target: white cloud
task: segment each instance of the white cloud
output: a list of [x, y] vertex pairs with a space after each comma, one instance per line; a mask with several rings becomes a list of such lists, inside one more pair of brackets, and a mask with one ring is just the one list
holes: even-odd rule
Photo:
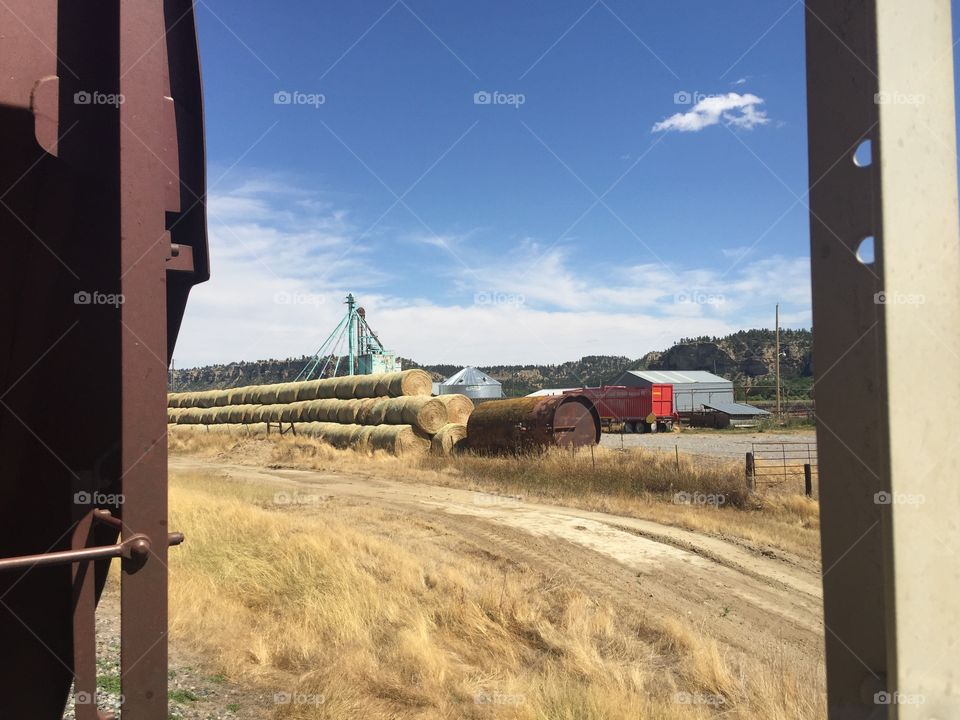
[[[727, 277], [720, 268], [686, 268], [655, 263], [586, 265], [570, 246], [545, 249], [532, 239], [520, 240], [511, 253], [492, 253], [481, 242], [460, 243], [463, 263], [441, 251], [430, 266], [418, 267], [416, 288], [406, 293], [398, 291], [410, 271], [367, 241], [355, 242], [364, 225], [353, 226], [345, 213], [321, 201], [315, 205], [272, 190], [250, 188], [211, 197], [210, 233], [212, 278], [192, 291], [175, 356], [178, 368], [238, 360], [293, 357], [313, 353], [343, 315], [345, 293], [352, 290], [366, 309], [370, 323], [390, 349], [424, 363], [480, 364], [561, 362], [592, 354], [622, 354], [637, 358], [652, 349], [663, 349], [681, 337], [725, 334], [744, 327], [771, 326], [774, 302], [784, 303], [783, 314], [798, 325], [809, 325], [809, 264], [806, 258], [770, 257], [736, 266]], [[444, 242], [456, 243], [456, 236], [443, 236]]]
[[760, 125], [764, 125], [770, 122], [766, 112], [758, 107], [766, 101], [755, 95], [730, 92], [725, 94], [704, 97], [697, 102], [688, 113], [677, 113], [654, 125], [651, 132], [696, 132], [721, 122], [748, 130]]

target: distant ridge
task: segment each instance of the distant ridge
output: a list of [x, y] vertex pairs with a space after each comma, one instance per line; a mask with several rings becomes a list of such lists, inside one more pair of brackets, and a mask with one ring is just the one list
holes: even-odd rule
[[[623, 356], [590, 355], [575, 361], [552, 365], [506, 365], [478, 366], [485, 372], [501, 382], [506, 396], [520, 396], [547, 387], [571, 387], [613, 382], [623, 371], [631, 369], [678, 370], [706, 370], [734, 380], [736, 384], [772, 385], [775, 353], [775, 339], [773, 330], [755, 329], [739, 331], [724, 337], [685, 338], [664, 351], [653, 351], [636, 360]], [[304, 357], [282, 360], [273, 359], [250, 362], [237, 362], [170, 371], [170, 391], [215, 389], [288, 381], [295, 377], [310, 358]], [[812, 384], [812, 333], [808, 330], [781, 330], [781, 373], [786, 393], [795, 397], [805, 395]], [[422, 365], [408, 359], [401, 359], [405, 368], [422, 367], [440, 380], [462, 368], [454, 365]], [[773, 396], [771, 392], [761, 390], [752, 392], [751, 397]]]

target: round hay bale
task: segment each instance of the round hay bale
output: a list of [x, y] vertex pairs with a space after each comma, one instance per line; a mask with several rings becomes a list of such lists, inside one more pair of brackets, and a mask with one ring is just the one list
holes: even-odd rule
[[309, 401], [299, 401], [297, 402], [276, 406], [281, 408], [280, 420], [284, 422], [298, 422], [304, 419], [304, 413]]
[[316, 395], [316, 399], [334, 399], [336, 396], [336, 388], [340, 378], [327, 378], [317, 381]]
[[343, 400], [355, 398], [356, 385], [362, 376], [357, 376], [347, 376], [337, 379], [335, 390], [335, 397]]
[[389, 373], [379, 376], [376, 392], [377, 396], [401, 397], [408, 396], [430, 396], [432, 392], [432, 378], [425, 370], [415, 369], [393, 373]]
[[343, 448], [349, 448], [352, 426], [341, 425], [336, 423], [314, 423], [317, 427], [316, 432], [320, 438], [334, 447]]
[[239, 387], [227, 390], [227, 405], [232, 406], [243, 404], [242, 403], [243, 394], [247, 391], [247, 387]]
[[369, 449], [370, 445], [370, 437], [376, 428], [372, 426], [360, 426], [358, 430], [354, 433], [351, 433], [351, 446], [354, 450], [361, 451], [365, 451]]
[[475, 406], [473, 402], [469, 397], [459, 394], [451, 394], [447, 395], [441, 395], [435, 398], [447, 407], [448, 423], [453, 424], [466, 424], [470, 415], [473, 411]]
[[190, 407], [183, 409], [177, 421], [182, 424], [200, 424], [202, 409]]
[[379, 399], [370, 397], [357, 400], [358, 406], [355, 423], [362, 425], [367, 425], [382, 424], [369, 422], [370, 412]]
[[229, 422], [228, 418], [230, 407], [228, 406], [224, 406], [222, 407], [216, 407], [211, 410], [213, 414], [213, 424], [225, 424]]
[[376, 398], [367, 410], [365, 417], [365, 424], [370, 425], [381, 425], [386, 423], [386, 417], [392, 401], [388, 398]]
[[397, 425], [406, 424], [404, 417], [405, 417], [403, 399], [398, 398], [394, 398], [387, 401], [383, 424], [390, 425]]
[[167, 396], [168, 408], [176, 408], [178, 409], [182, 407], [181, 404], [183, 393], [168, 393]]
[[298, 383], [291, 383], [293, 382], [280, 385], [277, 389], [276, 402], [280, 404], [295, 402], [297, 399], [298, 388]]
[[177, 407], [168, 407], [167, 416], [167, 420], [168, 424], [171, 423], [176, 424], [181, 414], [183, 413], [184, 409]]
[[260, 386], [257, 401], [260, 405], [271, 405], [279, 403], [277, 397], [279, 389], [282, 386], [279, 384], [268, 385]]
[[374, 427], [369, 436], [369, 445], [371, 449], [385, 451], [399, 456], [425, 453], [430, 448], [430, 440], [417, 433], [410, 425], [382, 425]]
[[226, 422], [229, 424], [239, 424], [243, 422], [244, 405], [230, 405], [226, 414]]
[[377, 375], [377, 384], [375, 390], [375, 395], [378, 397], [395, 397], [395, 395], [391, 395], [391, 383], [396, 383], [397, 379], [401, 376], [401, 372], [394, 372]]
[[450, 423], [441, 428], [433, 437], [431, 441], [431, 453], [445, 456], [451, 454], [460, 442], [466, 439], [467, 433], [467, 425], [460, 423]]
[[321, 380], [315, 380], [311, 381], [297, 382], [297, 389], [296, 402], [305, 401], [317, 399], [317, 395], [320, 386]]
[[318, 400], [306, 401], [300, 413], [300, 420], [311, 422], [328, 422], [335, 421], [336, 415], [336, 403], [339, 401], [322, 399], [324, 400]]
[[215, 408], [205, 408], [201, 410], [200, 417], [200, 423], [206, 425], [210, 425], [216, 423], [217, 412]]
[[260, 414], [260, 421], [265, 422], [277, 423], [281, 422], [283, 413], [287, 405], [278, 404], [275, 404], [262, 407], [264, 408]]
[[206, 409], [213, 407], [215, 403], [215, 397], [216, 391], [205, 391], [196, 393], [193, 401], [194, 407]]
[[372, 398], [377, 397], [376, 393], [380, 375], [359, 375], [354, 387], [354, 397], [359, 398]]
[[224, 407], [229, 405], [229, 390], [215, 390], [211, 391], [214, 395], [214, 407]]
[[354, 399], [340, 401], [336, 410], [336, 422], [343, 424], [356, 424], [357, 416], [360, 408], [358, 400]]
[[387, 401], [386, 413], [384, 422], [389, 425], [411, 425], [429, 435], [437, 432], [448, 423], [447, 405], [437, 399], [426, 396], [412, 396], [391, 399]]
[[409, 424], [429, 435], [438, 432], [444, 425], [448, 424], [448, 417], [447, 406], [437, 399], [426, 396], [410, 396], [395, 401], [401, 405], [404, 424]]
[[257, 422], [258, 420], [257, 416], [262, 406], [253, 404], [248, 404], [243, 406], [243, 423], [250, 424]]
[[260, 392], [260, 386], [249, 386], [244, 389], [240, 396], [242, 405], [260, 404], [259, 400]]

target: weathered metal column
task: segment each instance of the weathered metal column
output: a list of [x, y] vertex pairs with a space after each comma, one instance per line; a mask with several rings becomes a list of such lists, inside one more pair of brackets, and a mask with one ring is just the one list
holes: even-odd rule
[[[948, 718], [960, 707], [960, 678], [954, 662], [960, 654], [960, 626], [955, 615], [960, 591], [959, 444], [955, 438], [960, 421], [960, 260], [950, 0], [808, 0], [806, 14], [813, 298], [828, 690], [831, 718]], [[859, 145], [871, 140], [870, 153]]]

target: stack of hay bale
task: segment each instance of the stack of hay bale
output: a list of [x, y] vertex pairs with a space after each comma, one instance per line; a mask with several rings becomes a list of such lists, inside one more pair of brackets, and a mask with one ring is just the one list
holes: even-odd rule
[[196, 392], [172, 393], [168, 395], [168, 423], [184, 426], [235, 431], [248, 430], [260, 424], [269, 431], [269, 424], [292, 423], [297, 433], [318, 436], [336, 447], [383, 450], [399, 455], [426, 451], [447, 454], [466, 436], [466, 423], [474, 407], [473, 402], [464, 395], [448, 395], [432, 398], [432, 378], [424, 370], [409, 370], [395, 373], [338, 377], [319, 380]]

